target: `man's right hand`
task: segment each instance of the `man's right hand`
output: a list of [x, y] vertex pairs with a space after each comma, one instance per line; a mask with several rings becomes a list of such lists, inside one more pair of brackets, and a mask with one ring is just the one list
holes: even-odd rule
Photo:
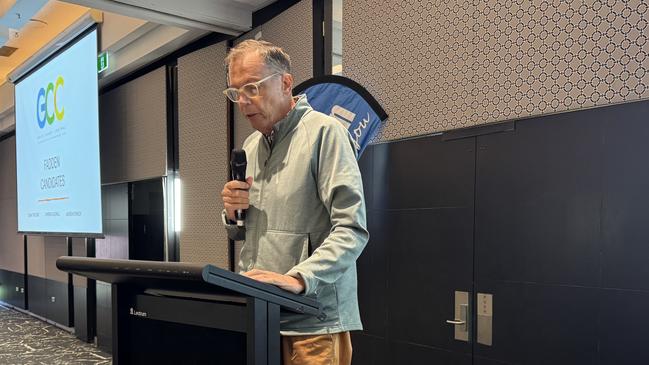
[[252, 184], [253, 180], [251, 176], [246, 179], [246, 182], [233, 180], [226, 183], [221, 193], [228, 219], [232, 221], [236, 221], [235, 211], [240, 209], [244, 210], [249, 208], [249, 194], [248, 190]]

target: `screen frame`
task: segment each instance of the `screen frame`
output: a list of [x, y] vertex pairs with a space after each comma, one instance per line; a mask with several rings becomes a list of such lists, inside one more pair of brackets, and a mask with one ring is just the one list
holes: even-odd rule
[[[20, 76], [13, 84], [16, 85], [46, 65], [52, 60], [76, 44], [92, 32], [96, 32], [96, 55], [100, 50], [100, 34], [97, 23], [94, 23], [71, 39], [63, 46], [44, 59], [27, 72]], [[19, 187], [16, 183], [16, 214], [17, 234], [60, 237], [81, 238], [105, 238], [103, 225], [103, 213], [102, 215], [102, 233], [69, 232], [50, 232], [28, 231], [20, 231], [18, 224], [18, 191]], [[100, 195], [102, 190], [101, 177], [101, 150], [100, 129], [98, 124], [97, 133], [99, 163], [100, 189]], [[15, 164], [16, 162], [16, 180], [18, 172], [18, 146], [16, 142]], [[100, 198], [100, 208], [103, 212], [103, 202]], [[16, 90], [14, 86], [14, 102], [16, 99]], [[99, 87], [96, 94], [99, 100]], [[97, 81], [99, 81], [99, 73], [97, 73]], [[15, 130], [17, 135], [18, 129]], [[99, 124], [99, 114], [98, 116], [98, 122]]]

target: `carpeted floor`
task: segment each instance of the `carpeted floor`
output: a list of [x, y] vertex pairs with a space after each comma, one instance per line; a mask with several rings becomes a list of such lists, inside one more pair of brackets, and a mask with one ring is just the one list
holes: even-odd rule
[[111, 357], [94, 346], [78, 339], [73, 335], [56, 327], [25, 314], [0, 305], [0, 364], [4, 365], [17, 364], [45, 364], [49, 365], [60, 364], [86, 364], [90, 365], [101, 364], [111, 364]]

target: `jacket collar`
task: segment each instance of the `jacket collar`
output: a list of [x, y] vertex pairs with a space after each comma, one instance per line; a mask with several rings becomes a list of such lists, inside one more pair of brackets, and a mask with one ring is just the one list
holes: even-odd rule
[[295, 97], [296, 99], [296, 104], [287, 114], [284, 118], [277, 122], [272, 128], [271, 137], [272, 135], [273, 146], [278, 145], [283, 139], [287, 135], [296, 127], [304, 114], [308, 111], [312, 109], [307, 100], [307, 96], [303, 94]]

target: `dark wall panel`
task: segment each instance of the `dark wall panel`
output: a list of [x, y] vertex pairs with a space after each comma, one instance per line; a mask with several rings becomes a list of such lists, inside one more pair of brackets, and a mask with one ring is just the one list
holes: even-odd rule
[[7, 303], [20, 308], [24, 308], [25, 304], [24, 279], [24, 274], [18, 273], [11, 271], [0, 269], [0, 301]]
[[45, 304], [46, 302], [46, 318], [62, 325], [67, 326], [71, 326], [72, 320], [68, 306], [71, 304], [69, 300], [69, 290], [68, 286], [69, 274], [60, 270], [56, 266], [56, 261], [58, 257], [68, 255], [68, 245], [65, 237], [50, 237], [46, 236], [44, 239], [45, 245], [45, 261], [46, 285]]
[[640, 102], [518, 121], [514, 132], [478, 137], [476, 201], [476, 291], [494, 294], [493, 347], [477, 345], [476, 354], [482, 361], [487, 358], [513, 364], [632, 364], [647, 356], [643, 339], [648, 336], [649, 318], [640, 308], [647, 308], [649, 241], [649, 199], [646, 192], [649, 181], [645, 158], [649, 151], [649, 125], [645, 122], [649, 111], [649, 102]]
[[531, 119], [517, 123], [515, 132], [478, 137], [476, 203], [476, 278], [562, 284], [595, 286], [599, 284], [601, 177], [601, 124], [596, 110]]
[[130, 206], [128, 258], [138, 260], [165, 261], [165, 230], [163, 188], [163, 183], [162, 179], [152, 179], [154, 180], [140, 181], [130, 183], [131, 187], [131, 197]]
[[74, 321], [75, 335], [80, 339], [84, 341], [89, 342], [93, 340], [93, 338], [89, 337], [90, 332], [88, 327], [89, 323], [87, 303], [88, 303], [87, 292], [87, 288], [74, 286], [73, 290], [74, 310]]
[[[76, 337], [83, 341], [90, 342], [94, 341], [96, 324], [95, 326], [96, 308], [95, 281], [79, 275], [73, 275], [73, 283], [74, 325]], [[72, 255], [82, 257], [95, 257], [95, 239], [72, 238]]]
[[98, 281], [96, 284], [96, 326], [97, 344], [100, 349], [108, 353], [112, 353], [112, 306], [111, 285], [103, 282]]
[[[473, 213], [475, 138], [470, 138], [445, 142], [438, 136], [404, 141], [383, 145], [374, 150], [374, 196], [381, 228], [376, 232], [388, 242], [386, 251], [388, 258], [388, 280], [386, 296], [388, 300], [388, 338], [393, 346], [395, 342], [405, 342], [418, 345], [417, 349], [434, 346], [444, 352], [471, 353], [469, 344], [453, 340], [453, 326], [445, 324], [445, 320], [454, 317], [454, 291], [472, 291]], [[430, 361], [440, 361], [433, 352], [421, 350], [421, 354], [430, 354]], [[404, 346], [389, 347], [393, 353]]]
[[9, 302], [13, 297], [13, 292], [14, 288], [10, 276], [10, 272], [6, 270], [0, 269], [0, 301]]
[[648, 358], [647, 351], [647, 341], [649, 334], [649, 292], [642, 292], [621, 290], [603, 289], [601, 293], [601, 307], [599, 335], [600, 349], [600, 364], [605, 365], [634, 364], [646, 363]]
[[64, 283], [35, 276], [29, 276], [28, 294], [29, 298], [29, 311], [40, 316], [65, 326], [70, 326], [71, 320], [69, 313], [68, 288], [67, 283]]
[[370, 238], [366, 247], [357, 262], [358, 280], [358, 297], [362, 322], [364, 327], [363, 333], [385, 338], [387, 329], [388, 277], [388, 241], [385, 229], [385, 218], [376, 211], [368, 211], [368, 229], [370, 233]]
[[388, 267], [387, 244], [385, 233], [382, 229], [385, 223], [382, 215], [373, 210], [373, 187], [374, 183], [373, 166], [374, 150], [376, 146], [368, 146], [359, 160], [359, 166], [362, 176], [367, 215], [367, 225], [369, 232], [371, 232], [369, 241], [362, 254], [357, 261], [358, 281], [358, 296], [361, 315], [364, 327], [363, 333], [385, 338], [387, 322], [387, 271]]
[[[102, 258], [129, 259], [129, 183], [102, 186], [102, 195], [104, 234], [104, 238], [95, 240], [95, 257]], [[111, 305], [112, 301], [110, 284], [102, 282], [96, 282], [96, 327], [97, 345], [103, 351], [110, 353], [112, 344], [112, 336]]]
[[[24, 309], [26, 306], [26, 293], [25, 284], [26, 278], [24, 274], [20, 273], [11, 273], [13, 285], [12, 286], [13, 289], [10, 304]], [[14, 289], [18, 286], [18, 290]]]
[[390, 350], [390, 354], [388, 357], [388, 364], [433, 364], [456, 365], [472, 365], [472, 359], [471, 354], [463, 354], [433, 347], [422, 346], [417, 344], [398, 342], [391, 342], [389, 346]]
[[65, 326], [71, 326], [71, 320], [69, 311], [68, 284], [52, 280], [46, 280], [46, 298], [45, 302], [47, 305], [47, 313], [46, 318]]
[[495, 360], [486, 358], [483, 358], [478, 356], [474, 356], [474, 360], [473, 365], [513, 365], [513, 364]]
[[358, 161], [359, 167], [361, 171], [363, 181], [363, 185], [366, 208], [369, 210], [374, 208], [373, 191], [374, 178], [373, 174], [374, 158], [374, 151], [377, 146], [368, 146], [360, 157]]
[[445, 320], [453, 319], [455, 291], [472, 291], [472, 229], [473, 213], [472, 209], [423, 209], [408, 211], [394, 211], [386, 212], [387, 232], [389, 265], [388, 272], [388, 322], [390, 339], [460, 351], [471, 351], [466, 343], [453, 340], [453, 326], [445, 324]]
[[[368, 204], [369, 244], [359, 261], [359, 297], [365, 330], [354, 336], [357, 364], [387, 363], [462, 363], [464, 353], [474, 352], [474, 364], [491, 365], [522, 364], [636, 364], [646, 359], [645, 340], [648, 336], [649, 278], [649, 224], [649, 171], [645, 166], [649, 150], [649, 102], [640, 102], [516, 121], [514, 131], [444, 142], [439, 136], [372, 145], [360, 161]], [[453, 340], [452, 328], [443, 322], [452, 316], [453, 290], [471, 291], [494, 294], [493, 346], [469, 345]], [[371, 351], [380, 347], [380, 361]]]
[[29, 305], [28, 310], [40, 316], [47, 318], [48, 310], [48, 302], [49, 298], [47, 296], [47, 280], [43, 278], [29, 275], [28, 280], [28, 289]]
[[393, 209], [407, 209], [453, 207], [473, 207], [473, 192], [475, 155], [474, 151], [475, 140], [471, 138], [452, 141], [444, 141], [438, 136], [401, 141], [377, 146], [374, 152], [374, 197], [376, 201], [376, 208]]
[[120, 184], [106, 185], [102, 186], [103, 227], [104, 233], [104, 239], [96, 239], [96, 257], [103, 258], [128, 259], [129, 251], [129, 218], [128, 183]]
[[454, 318], [454, 292], [472, 290], [473, 217], [475, 157], [475, 138], [446, 141], [437, 136], [370, 146], [358, 162], [363, 176], [368, 215], [369, 243], [358, 261], [359, 295], [364, 331], [354, 336], [355, 364], [394, 363], [442, 363], [459, 364], [470, 363], [471, 346], [467, 343], [453, 340], [453, 326], [446, 324], [444, 320]]
[[475, 278], [477, 292], [493, 294], [493, 346], [476, 345], [474, 355], [513, 364], [593, 364], [598, 360], [597, 328], [600, 275], [600, 213], [602, 197], [602, 132], [601, 111], [592, 110], [531, 119], [517, 122], [515, 131], [478, 137], [476, 192]]
[[603, 287], [649, 290], [649, 233], [649, 170], [647, 166], [647, 156], [649, 156], [649, 103], [641, 102], [603, 110], [601, 117], [604, 123], [603, 131], [604, 149], [604, 181], [605, 193], [603, 199], [603, 209], [602, 283]]
[[57, 258], [68, 254], [66, 238], [58, 236], [29, 236], [27, 245], [28, 251], [28, 284], [27, 291], [29, 311], [65, 326], [71, 326], [71, 320], [68, 306], [69, 301], [68, 294], [68, 274], [59, 270], [55, 264]]
[[598, 340], [599, 288], [590, 288], [482, 281], [477, 291], [493, 294], [493, 302], [494, 310], [492, 347], [475, 343], [474, 355], [513, 364], [563, 364], [567, 365], [580, 364], [596, 364], [598, 356]]
[[354, 365], [359, 364], [386, 365], [392, 364], [386, 359], [389, 352], [387, 346], [388, 342], [385, 338], [366, 335], [362, 332], [353, 332], [352, 337], [353, 355], [352, 362]]

